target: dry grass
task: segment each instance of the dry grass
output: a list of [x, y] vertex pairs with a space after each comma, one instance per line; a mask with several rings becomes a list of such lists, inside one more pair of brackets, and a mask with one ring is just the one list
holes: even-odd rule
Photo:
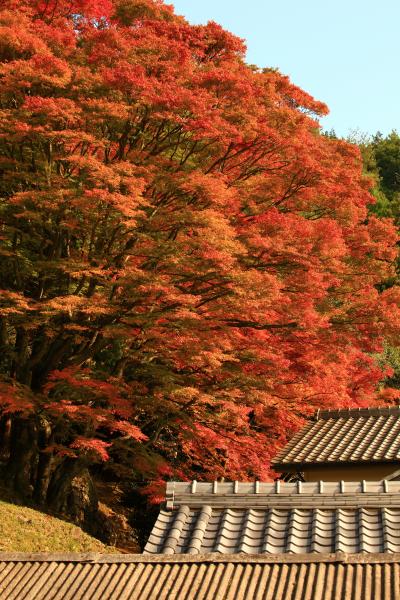
[[98, 540], [85, 533], [77, 526], [33, 509], [0, 500], [0, 551], [6, 552], [92, 552], [109, 553], [118, 552], [115, 548], [104, 545]]

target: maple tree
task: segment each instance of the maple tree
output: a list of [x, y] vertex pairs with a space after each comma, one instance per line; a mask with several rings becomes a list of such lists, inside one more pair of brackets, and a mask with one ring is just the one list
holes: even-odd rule
[[1, 413], [2, 451], [10, 483], [27, 497], [56, 508], [62, 507], [73, 478], [103, 460], [117, 477], [152, 481], [175, 475], [186, 478], [268, 478], [270, 458], [306, 415], [318, 407], [363, 406], [373, 401], [384, 370], [372, 359], [389, 327], [394, 333], [399, 323], [399, 296], [396, 287], [379, 293], [375, 285], [392, 273], [397, 235], [390, 221], [367, 215], [370, 182], [362, 176], [359, 150], [348, 143], [320, 135], [317, 118], [328, 110], [275, 70], [246, 66], [244, 43], [214, 23], [193, 27], [159, 0], [3, 0], [0, 15], [0, 185], [2, 233], [1, 244]]

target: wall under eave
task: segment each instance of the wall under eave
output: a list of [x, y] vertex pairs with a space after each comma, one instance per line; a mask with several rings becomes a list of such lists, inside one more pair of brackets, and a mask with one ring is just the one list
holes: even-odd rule
[[360, 480], [376, 481], [384, 479], [400, 468], [396, 464], [379, 464], [375, 465], [367, 464], [365, 465], [347, 465], [312, 467], [302, 470], [305, 481], [310, 482], [323, 480], [324, 481], [362, 481]]

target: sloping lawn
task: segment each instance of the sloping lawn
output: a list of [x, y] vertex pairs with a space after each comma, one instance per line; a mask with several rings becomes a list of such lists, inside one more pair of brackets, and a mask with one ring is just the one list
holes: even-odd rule
[[17, 505], [0, 500], [0, 552], [90, 552], [111, 553], [118, 552], [115, 548], [107, 546], [84, 532], [77, 526], [33, 509]]

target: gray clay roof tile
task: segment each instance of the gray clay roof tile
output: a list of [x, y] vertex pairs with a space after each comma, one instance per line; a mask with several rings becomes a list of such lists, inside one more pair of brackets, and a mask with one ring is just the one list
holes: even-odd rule
[[293, 465], [299, 468], [309, 465], [316, 464], [357, 463], [400, 462], [400, 406], [389, 408], [355, 409], [348, 409], [318, 412], [315, 419], [306, 424], [278, 454], [271, 463], [276, 470], [290, 469]]
[[400, 555], [379, 554], [361, 555], [334, 554], [310, 555], [301, 554], [272, 556], [220, 555], [171, 556], [71, 554], [62, 555], [40, 554], [0, 554], [0, 596], [2, 600], [152, 600], [216, 600], [296, 600], [309, 598], [315, 600], [398, 600], [400, 587]]
[[208, 553], [231, 554], [237, 553], [277, 555], [283, 553], [333, 553], [338, 552], [353, 553], [400, 552], [400, 481], [358, 482], [264, 483], [253, 484], [232, 482], [218, 483], [186, 483], [172, 482], [167, 485], [167, 506], [162, 510], [145, 547], [145, 554], [199, 554]]

